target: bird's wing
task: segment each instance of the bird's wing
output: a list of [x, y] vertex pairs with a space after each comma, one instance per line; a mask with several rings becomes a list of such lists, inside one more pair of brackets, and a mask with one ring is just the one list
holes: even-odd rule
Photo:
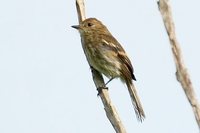
[[117, 54], [118, 59], [122, 62], [122, 72], [126, 75], [130, 75], [132, 79], [136, 80], [136, 79], [133, 73], [134, 72], [131, 62], [122, 46], [120, 44], [112, 35], [104, 35], [102, 38], [102, 42], [106, 44], [106, 45], [103, 46], [108, 48], [106, 49], [109, 49], [113, 51]]

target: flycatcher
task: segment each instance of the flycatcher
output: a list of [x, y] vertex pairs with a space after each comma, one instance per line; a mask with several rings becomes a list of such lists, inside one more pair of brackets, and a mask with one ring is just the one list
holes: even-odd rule
[[129, 92], [134, 108], [136, 114], [138, 119], [141, 121], [145, 118], [145, 114], [144, 112], [135, 87], [132, 80], [136, 80], [135, 76], [133, 73], [134, 71], [130, 60], [127, 55], [125, 51], [120, 44], [112, 35], [109, 31], [104, 24], [95, 18], [89, 18], [80, 23], [80, 25], [76, 25], [72, 26], [73, 28], [77, 29], [80, 33], [82, 39], [83, 47], [86, 57], [88, 61], [89, 65], [110, 79], [107, 83], [111, 81], [112, 79], [116, 78], [120, 78], [123, 83], [126, 83]]

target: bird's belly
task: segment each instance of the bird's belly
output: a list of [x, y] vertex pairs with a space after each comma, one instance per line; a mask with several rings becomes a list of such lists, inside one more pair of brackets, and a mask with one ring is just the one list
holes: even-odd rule
[[110, 78], [119, 77], [120, 75], [120, 64], [118, 60], [115, 56], [111, 55], [112, 53], [104, 51], [103, 53], [101, 50], [101, 53], [98, 52], [88, 55], [89, 56], [88, 58], [89, 64], [97, 70], [102, 73], [107, 77]]

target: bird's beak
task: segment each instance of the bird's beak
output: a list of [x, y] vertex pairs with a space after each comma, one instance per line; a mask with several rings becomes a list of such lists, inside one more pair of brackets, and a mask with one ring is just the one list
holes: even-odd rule
[[80, 26], [78, 25], [74, 25], [70, 27], [77, 29], [78, 31], [80, 28]]

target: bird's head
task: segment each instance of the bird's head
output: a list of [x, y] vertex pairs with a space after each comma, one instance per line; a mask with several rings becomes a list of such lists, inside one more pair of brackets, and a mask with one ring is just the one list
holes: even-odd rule
[[72, 27], [78, 30], [79, 30], [80, 33], [84, 32], [84, 33], [96, 31], [95, 32], [101, 31], [100, 32], [104, 31], [102, 32], [106, 32], [108, 31], [106, 27], [106, 26], [103, 25], [101, 21], [100, 21], [95, 18], [90, 18], [86, 19], [79, 24], [81, 25], [73, 25]]

